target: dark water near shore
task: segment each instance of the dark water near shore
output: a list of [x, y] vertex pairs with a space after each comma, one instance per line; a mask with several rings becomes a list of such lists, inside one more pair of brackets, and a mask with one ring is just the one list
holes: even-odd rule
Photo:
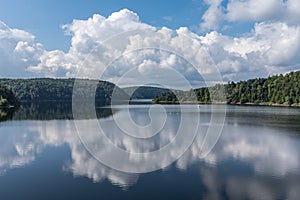
[[[132, 139], [130, 135], [126, 135], [115, 123], [116, 119], [121, 120], [131, 130], [129, 119], [141, 126], [145, 126], [150, 123], [149, 108], [153, 106], [145, 104], [129, 105], [129, 112], [131, 119], [126, 115], [127, 107], [117, 106], [114, 113], [110, 108], [97, 108], [96, 112], [98, 119], [85, 118], [73, 120], [71, 104], [30, 104], [23, 106], [0, 123], [0, 199], [6, 200], [19, 199], [168, 199], [294, 199], [300, 199], [300, 109], [292, 108], [245, 106], [226, 106], [226, 116], [220, 137], [212, 150], [207, 156], [201, 156], [201, 145], [202, 135], [211, 125], [212, 113], [217, 113], [214, 119], [222, 118], [218, 113], [224, 109], [225, 105], [202, 105], [197, 109], [192, 105], [165, 105], [155, 108], [153, 114], [160, 120], [162, 108], [166, 110], [165, 116], [167, 120], [160, 134], [152, 137], [151, 141], [136, 138]], [[192, 125], [200, 115], [199, 127], [195, 140], [180, 158], [167, 167], [146, 173], [126, 173], [118, 171], [102, 164], [90, 154], [84, 146], [77, 133], [76, 120], [87, 123], [93, 119], [100, 124], [110, 140], [120, 148], [130, 152], [152, 152], [158, 150], [173, 140], [177, 133], [183, 117], [188, 121], [186, 126]], [[103, 151], [101, 137], [86, 134], [98, 142], [100, 150]], [[173, 151], [160, 162], [173, 159]]]

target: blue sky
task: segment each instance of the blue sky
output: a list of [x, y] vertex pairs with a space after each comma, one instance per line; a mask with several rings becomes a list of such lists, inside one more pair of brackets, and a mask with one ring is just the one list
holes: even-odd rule
[[[44, 45], [47, 50], [60, 49], [67, 50], [70, 45], [70, 39], [64, 33], [61, 27], [62, 25], [71, 23], [73, 19], [86, 19], [97, 13], [107, 17], [112, 13], [122, 9], [127, 8], [139, 14], [141, 21], [157, 27], [167, 26], [172, 29], [176, 29], [180, 27], [188, 27], [192, 30], [200, 34], [205, 34], [205, 32], [197, 30], [197, 26], [202, 22], [201, 17], [209, 6], [201, 0], [125, 0], [78, 0], [74, 1], [70, 0], [54, 0], [50, 1], [30, 0], [12, 0], [8, 1], [0, 0], [0, 20], [14, 28], [25, 30], [36, 36], [36, 40]], [[219, 30], [223, 33], [231, 35], [239, 35], [252, 29], [254, 23], [228, 23], [231, 27], [225, 30]], [[227, 0], [222, 2], [223, 7], [227, 5]]]
[[69, 46], [70, 40], [66, 38], [62, 29], [61, 30], [61, 25], [71, 23], [73, 19], [86, 19], [97, 13], [107, 17], [113, 12], [119, 11], [124, 8], [127, 8], [139, 14], [141, 20], [146, 23], [156, 26], [167, 26], [173, 29], [183, 26], [191, 27], [194, 25], [198, 25], [201, 21], [201, 17], [207, 7], [207, 5], [200, 1], [182, 0], [96, 0], [53, 0], [49, 1], [33, 0], [12, 0], [8, 1], [0, 0], [0, 20], [12, 27], [25, 30], [35, 35], [38, 42], [43, 43], [46, 49], [50, 50], [59, 48], [66, 50]]
[[[300, 69], [300, 57], [298, 53], [300, 49], [300, 0], [157, 0], [63, 0], [12, 0], [8, 1], [0, 0], [0, 77], [37, 77], [73, 77], [78, 69], [78, 63], [92, 53], [91, 49], [112, 35], [145, 27], [158, 27], [152, 38], [145, 38], [141, 43], [149, 42], [146, 45], [158, 45], [173, 42], [171, 48], [179, 50], [179, 54], [188, 57], [196, 54], [201, 50], [207, 51], [222, 77], [224, 81], [235, 81], [258, 77], [263, 77]], [[154, 67], [164, 65], [166, 60], [172, 61], [171, 64], [178, 66], [181, 62], [171, 57], [153, 55], [145, 60], [131, 60], [144, 71]], [[189, 36], [191, 41], [186, 41], [191, 45], [198, 44], [193, 50], [189, 46], [182, 48], [181, 34]], [[127, 67], [128, 61], [118, 64], [124, 68], [110, 72], [112, 81], [120, 76], [119, 72]], [[189, 80], [194, 78], [187, 66], [181, 66], [182, 72]], [[110, 56], [113, 60], [113, 52], [102, 52]], [[175, 33], [169, 35], [164, 26]], [[123, 44], [131, 48], [130, 44]], [[198, 65], [205, 66], [204, 62]]]

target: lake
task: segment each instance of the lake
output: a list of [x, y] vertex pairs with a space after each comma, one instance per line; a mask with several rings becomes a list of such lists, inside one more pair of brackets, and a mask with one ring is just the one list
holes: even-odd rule
[[[300, 199], [300, 109], [279, 107], [215, 105], [161, 105], [140, 104], [136, 105], [97, 108], [95, 118], [79, 115], [74, 119], [71, 105], [59, 103], [25, 104], [18, 111], [9, 114], [0, 124], [0, 198], [4, 200], [25, 199], [166, 199]], [[206, 137], [211, 127], [212, 133]], [[121, 151], [116, 153], [115, 148]]]

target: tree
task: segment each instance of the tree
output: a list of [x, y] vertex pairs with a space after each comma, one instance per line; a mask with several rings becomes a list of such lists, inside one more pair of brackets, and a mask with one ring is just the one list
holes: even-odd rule
[[[224, 87], [226, 95], [226, 103], [231, 104], [242, 103], [273, 103], [291, 105], [300, 103], [300, 71], [296, 71], [285, 75], [281, 75], [265, 78], [256, 79], [252, 79], [245, 81], [241, 81], [236, 83], [232, 82], [228, 82]], [[216, 86], [208, 88], [200, 88], [194, 90], [197, 97], [198, 102], [203, 103], [211, 103], [212, 101], [211, 96], [215, 96], [219, 93], [221, 89], [220, 85], [216, 85]], [[158, 102], [165, 99], [163, 95], [156, 98], [154, 102]], [[166, 101], [172, 100], [172, 96]], [[212, 95], [209, 93], [213, 91]], [[221, 101], [225, 103], [225, 100]]]

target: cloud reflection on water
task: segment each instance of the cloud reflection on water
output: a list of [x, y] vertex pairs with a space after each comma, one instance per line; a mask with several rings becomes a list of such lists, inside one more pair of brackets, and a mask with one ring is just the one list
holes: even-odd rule
[[[207, 127], [206, 121], [209, 114], [204, 113], [199, 135], [189, 149], [175, 164], [178, 169], [189, 171], [189, 166], [196, 165], [199, 169], [199, 176], [208, 190], [207, 199], [221, 199], [223, 191], [227, 194], [230, 199], [239, 199], [244, 198], [255, 199], [259, 198], [274, 199], [284, 197], [288, 198], [299, 197], [300, 195], [297, 189], [300, 185], [299, 181], [300, 163], [300, 142], [298, 136], [291, 134], [287, 128], [285, 133], [282, 129], [278, 130], [271, 126], [256, 126], [242, 123], [238, 118], [227, 118], [223, 133], [216, 146], [210, 154], [203, 159], [200, 158], [201, 146], [203, 138], [201, 131], [205, 131]], [[1, 132], [0, 137], [0, 169], [1, 173], [13, 168], [26, 166], [36, 159], [46, 146], [57, 147], [67, 143], [71, 151], [71, 162], [63, 164], [62, 168], [76, 177], [88, 177], [94, 182], [100, 182], [107, 179], [112, 183], [121, 187], [125, 188], [138, 182], [139, 174], [127, 174], [107, 167], [97, 161], [86, 151], [78, 137], [73, 120], [53, 120], [49, 121], [13, 121], [1, 122], [0, 127]], [[129, 151], [137, 152], [142, 151], [151, 151], [170, 141], [174, 136], [174, 128], [178, 124], [177, 120], [178, 116], [173, 113], [170, 121], [161, 135], [151, 141], [147, 147], [144, 142], [132, 141], [128, 135], [121, 134], [116, 127], [111, 129], [108, 137], [115, 144]], [[229, 163], [237, 168], [246, 166], [253, 172], [238, 173], [233, 170], [229, 170], [224, 174], [221, 169]], [[107, 127], [113, 127], [111, 123], [112, 118], [100, 119]], [[89, 137], [99, 139], [99, 135], [93, 135], [93, 132], [89, 132]], [[98, 145], [99, 151], [108, 152]], [[145, 115], [141, 112], [136, 115]]]

